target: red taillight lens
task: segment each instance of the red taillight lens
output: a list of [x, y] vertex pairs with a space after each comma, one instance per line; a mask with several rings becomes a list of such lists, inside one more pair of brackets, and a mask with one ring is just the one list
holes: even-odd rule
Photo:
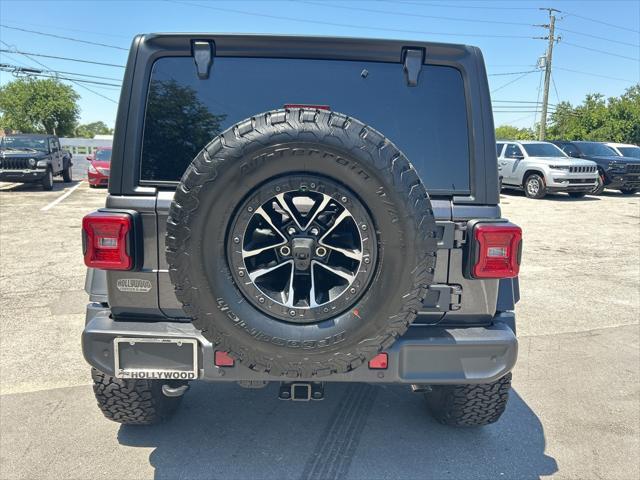
[[130, 270], [134, 264], [130, 251], [130, 234], [132, 230], [132, 220], [130, 215], [122, 213], [113, 213], [96, 211], [83, 218], [84, 247], [84, 261], [87, 266], [93, 268], [115, 270]]
[[285, 104], [284, 107], [285, 109], [300, 108], [314, 109], [325, 110], [330, 110], [330, 106], [326, 105], [322, 105], [302, 104]]
[[388, 354], [384, 352], [378, 354], [372, 359], [369, 361], [368, 365], [370, 369], [388, 369]]
[[215, 351], [214, 358], [214, 364], [219, 367], [230, 367], [234, 366], [234, 359], [228, 355], [228, 353], [221, 351]]
[[521, 229], [515, 225], [508, 223], [502, 224], [477, 224], [472, 232], [475, 240], [475, 261], [472, 266], [472, 277], [477, 278], [510, 278], [518, 276], [521, 250], [522, 234]]

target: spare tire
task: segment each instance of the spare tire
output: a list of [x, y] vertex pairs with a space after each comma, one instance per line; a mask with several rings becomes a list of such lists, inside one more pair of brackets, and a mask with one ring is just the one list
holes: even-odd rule
[[280, 376], [308, 378], [350, 371], [390, 346], [414, 320], [433, 277], [437, 244], [433, 212], [427, 192], [414, 168], [397, 147], [377, 131], [355, 119], [336, 112], [295, 108], [268, 112], [240, 122], [219, 135], [199, 153], [183, 175], [172, 202], [167, 225], [166, 250], [170, 276], [178, 299], [193, 323], [213, 345], [253, 370]]

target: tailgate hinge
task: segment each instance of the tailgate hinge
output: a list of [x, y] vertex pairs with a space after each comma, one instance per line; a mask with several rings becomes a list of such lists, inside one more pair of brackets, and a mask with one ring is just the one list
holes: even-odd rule
[[436, 221], [438, 248], [441, 249], [446, 249], [459, 248], [466, 243], [466, 224], [457, 223], [450, 221]]
[[205, 79], [209, 78], [210, 70], [215, 54], [215, 43], [208, 41], [192, 41], [192, 53], [196, 66], [197, 74], [199, 79]]
[[423, 48], [405, 48], [403, 51], [403, 70], [405, 74], [406, 81], [408, 86], [411, 87], [417, 86], [420, 73], [424, 62], [425, 52]]
[[461, 309], [462, 297], [462, 286], [455, 284], [451, 285], [445, 284], [436, 284], [428, 286], [428, 293], [423, 304], [423, 311], [428, 312], [442, 312], [455, 311]]

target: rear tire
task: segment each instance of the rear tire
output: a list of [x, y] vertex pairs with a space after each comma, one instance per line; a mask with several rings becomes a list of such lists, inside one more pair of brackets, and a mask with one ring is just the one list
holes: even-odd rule
[[51, 191], [53, 188], [53, 174], [51, 169], [47, 169], [47, 172], [45, 176], [42, 180], [42, 186], [43, 190], [47, 191]]
[[640, 191], [640, 189], [635, 188], [633, 189], [620, 189], [620, 192], [625, 195], [632, 195]]
[[543, 198], [546, 194], [546, 185], [543, 177], [536, 173], [534, 173], [527, 176], [524, 183], [524, 190], [525, 194], [528, 198], [539, 199]]
[[91, 373], [93, 381], [93, 389], [99, 407], [106, 418], [119, 423], [130, 425], [148, 425], [162, 422], [170, 418], [175, 412], [181, 401], [182, 397], [167, 397], [162, 392], [162, 385], [166, 383], [172, 386], [184, 385], [185, 382], [149, 380], [140, 380], [120, 379], [110, 376], [92, 368]]
[[511, 372], [495, 382], [486, 384], [464, 385], [449, 385], [433, 386], [431, 392], [425, 394], [428, 409], [437, 421], [446, 425], [460, 427], [474, 427], [486, 425], [496, 422], [505, 411], [511, 383]]
[[586, 194], [586, 192], [568, 192], [568, 195], [572, 198], [583, 198]]

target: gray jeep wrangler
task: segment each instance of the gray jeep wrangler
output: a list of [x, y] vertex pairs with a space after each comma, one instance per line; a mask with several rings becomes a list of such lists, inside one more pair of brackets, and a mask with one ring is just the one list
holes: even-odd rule
[[521, 229], [501, 217], [493, 121], [486, 73], [481, 53], [476, 47], [407, 41], [334, 38], [198, 34], [152, 34], [135, 37], [129, 56], [117, 119], [107, 206], [83, 218], [83, 252], [88, 271], [86, 289], [90, 296], [82, 342], [84, 356], [91, 366], [97, 403], [107, 418], [126, 424], [150, 424], [172, 415], [192, 381], [232, 382], [254, 389], [276, 382], [282, 400], [320, 400], [331, 381], [403, 384], [425, 395], [430, 412], [443, 424], [472, 427], [495, 422], [505, 409], [517, 352], [514, 307], [519, 298], [518, 277], [522, 240]]

